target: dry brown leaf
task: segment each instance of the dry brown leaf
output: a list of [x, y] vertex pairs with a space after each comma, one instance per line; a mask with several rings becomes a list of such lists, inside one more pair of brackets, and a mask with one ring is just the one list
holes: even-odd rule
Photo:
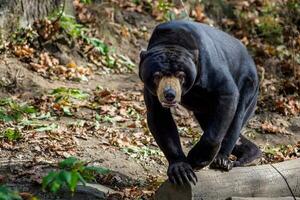
[[285, 127], [281, 127], [274, 125], [270, 122], [267, 122], [267, 121], [263, 123], [262, 122], [261, 127], [262, 131], [266, 133], [277, 134], [277, 133], [284, 134], [292, 134], [288, 131], [287, 131]]
[[281, 97], [275, 102], [275, 106], [276, 110], [280, 112], [285, 115], [289, 115], [290, 114], [296, 116], [300, 113], [300, 101], [298, 100], [293, 96], [285, 98]]
[[202, 5], [198, 3], [197, 3], [193, 11], [192, 12], [192, 16], [196, 18], [194, 19], [199, 22], [205, 22], [203, 21], [207, 18], [206, 17], [204, 10], [203, 5]]
[[32, 57], [34, 52], [35, 52], [33, 48], [31, 48], [27, 45], [22, 45], [18, 46], [14, 46], [13, 51], [14, 54], [18, 57], [22, 58], [27, 57], [27, 58]]

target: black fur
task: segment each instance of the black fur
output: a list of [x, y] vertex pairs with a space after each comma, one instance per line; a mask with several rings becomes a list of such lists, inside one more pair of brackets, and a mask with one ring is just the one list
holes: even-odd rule
[[[211, 164], [211, 167], [229, 171], [233, 165], [240, 166], [248, 163], [260, 156], [260, 151], [257, 146], [244, 137], [236, 144], [240, 136], [242, 128], [254, 111], [257, 99], [259, 83], [255, 65], [251, 57], [242, 43], [233, 37], [217, 29], [203, 24], [186, 21], [171, 21], [160, 25], [156, 27], [149, 42], [147, 51], [142, 52], [139, 70], [139, 74], [145, 86], [144, 95], [147, 111], [147, 119], [149, 128], [159, 146], [164, 153], [169, 163], [168, 176], [173, 183], [181, 183], [189, 180], [195, 181], [193, 169], [200, 169]], [[184, 71], [187, 76], [184, 84], [181, 104], [193, 112], [204, 132], [200, 140], [190, 151], [187, 156], [183, 153], [180, 143], [177, 128], [171, 114], [170, 109], [162, 107], [156, 95], [156, 88], [153, 82], [153, 74], [158, 71], [167, 76], [171, 75], [180, 70]], [[231, 153], [238, 157], [235, 165], [228, 158]]]

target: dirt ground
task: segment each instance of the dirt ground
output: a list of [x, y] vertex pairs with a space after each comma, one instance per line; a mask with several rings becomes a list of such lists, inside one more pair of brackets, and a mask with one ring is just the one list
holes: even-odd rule
[[[14, 79], [17, 73], [19, 75], [16, 88], [13, 89], [17, 91], [14, 95], [26, 99], [42, 94], [45, 92], [58, 87], [79, 88], [85, 91], [90, 91], [99, 85], [116, 91], [138, 92], [142, 93], [142, 84], [137, 74], [135, 73], [115, 75], [96, 75], [86, 83], [80, 83], [61, 81], [51, 81], [40, 76], [32, 71], [28, 70], [26, 66], [15, 58], [5, 58], [1, 60], [0, 67], [0, 73], [3, 75], [2, 79]], [[101, 138], [91, 135], [83, 139], [79, 138], [76, 138], [75, 143], [78, 149], [76, 155], [85, 160], [102, 160], [101, 165], [133, 177], [144, 177], [147, 173], [154, 174], [163, 172], [164, 173], [166, 169], [166, 165], [162, 165], [158, 163], [152, 163], [152, 165], [145, 165], [135, 162], [135, 160], [122, 152], [110, 146], [103, 146], [102, 143]], [[244, 134], [252, 139], [263, 148], [268, 145], [273, 146], [279, 144], [293, 144], [300, 140], [300, 118], [297, 117], [289, 119], [285, 119], [280, 115], [271, 113], [255, 115], [250, 123], [254, 125], [256, 120], [264, 118], [271, 118], [275, 120], [279, 120], [289, 125], [290, 134], [266, 134], [260, 133], [248, 127], [244, 130]], [[7, 162], [12, 159], [15, 163], [17, 160], [24, 161], [32, 160], [35, 155], [31, 150], [27, 148], [28, 144], [24, 144], [24, 147], [15, 147], [23, 151], [13, 152], [15, 151], [1, 149], [2, 161], [0, 162]], [[12, 95], [12, 94], [2, 91], [0, 97], [7, 97]], [[59, 123], [63, 126], [66, 120], [72, 120], [70, 119], [60, 119]], [[255, 132], [254, 138], [251, 138], [251, 133]]]
[[[144, 181], [153, 176], [158, 177], [163, 180], [166, 176], [167, 164], [161, 153], [157, 153], [159, 150], [148, 131], [142, 126], [127, 128], [123, 125], [130, 122], [135, 122], [135, 117], [115, 123], [100, 122], [100, 128], [96, 130], [88, 126], [83, 128], [69, 128], [69, 124], [84, 120], [90, 122], [99, 109], [80, 107], [72, 117], [60, 116], [51, 121], [46, 120], [42, 123], [50, 123], [54, 122], [59, 126], [59, 130], [52, 132], [43, 132], [25, 131], [26, 136], [19, 143], [0, 143], [0, 165], [3, 166], [0, 171], [11, 174], [8, 178], [15, 184], [20, 177], [36, 175], [36, 166], [55, 163], [63, 158], [74, 156], [100, 166], [106, 167], [129, 177], [133, 180]], [[115, 48], [117, 53], [127, 55], [137, 64], [132, 73], [113, 74], [99, 74], [95, 73], [90, 76], [88, 81], [80, 82], [61, 80], [52, 80], [32, 71], [27, 63], [21, 61], [10, 54], [0, 55], [0, 68], [1, 80], [8, 84], [0, 89], [0, 97], [12, 97], [19, 100], [32, 102], [36, 99], [48, 94], [52, 90], [59, 87], [77, 88], [89, 93], [93, 93], [97, 87], [106, 88], [113, 94], [121, 94], [128, 98], [126, 102], [130, 104], [134, 102], [134, 106], [142, 107], [141, 116], [145, 117], [145, 111], [142, 96], [143, 85], [137, 75], [140, 50], [147, 48], [147, 39], [157, 22], [149, 16], [135, 12], [121, 10], [115, 12], [114, 21], [109, 21], [111, 16], [106, 16], [108, 21], [102, 19], [96, 25], [100, 35], [104, 36], [104, 41], [110, 44]], [[251, 139], [263, 149], [281, 144], [296, 144], [300, 139], [300, 117], [286, 117], [270, 112], [258, 112], [244, 130], [244, 135]], [[268, 134], [260, 131], [260, 123], [267, 119], [287, 128], [288, 133], [276, 134]], [[134, 140], [143, 138], [145, 133], [147, 142], [137, 146], [141, 148], [146, 147], [154, 151], [147, 154], [150, 158], [146, 158], [137, 153], [130, 154], [126, 149], [134, 144]], [[122, 24], [132, 30], [145, 27], [145, 37], [131, 36], [127, 38], [121, 37], [119, 29]], [[180, 132], [185, 152], [191, 147], [195, 139], [184, 128]], [[181, 110], [173, 112], [181, 127], [185, 126], [180, 117], [181, 115], [185, 119], [193, 117]], [[191, 134], [199, 134], [198, 125], [193, 124]], [[105, 16], [100, 11], [105, 8], [95, 8], [96, 15]], [[110, 133], [111, 128], [119, 131]], [[79, 59], [84, 64], [88, 61]], [[143, 123], [145, 119], [138, 119]], [[40, 177], [36, 177], [37, 183]], [[77, 60], [76, 55], [73, 59]]]

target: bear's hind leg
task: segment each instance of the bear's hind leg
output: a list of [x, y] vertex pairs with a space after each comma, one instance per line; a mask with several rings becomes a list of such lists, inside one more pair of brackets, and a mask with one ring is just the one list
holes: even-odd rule
[[241, 135], [234, 148], [232, 152], [233, 155], [237, 157], [237, 159], [234, 163], [234, 167], [241, 166], [245, 166], [257, 163], [262, 154], [261, 150], [259, 149], [257, 145], [256, 145], [252, 142], [243, 136]]
[[[254, 152], [258, 149], [256, 145], [249, 141], [245, 138], [241, 136], [241, 130], [248, 120], [254, 113], [257, 100], [258, 91], [257, 88], [250, 87], [251, 84], [246, 83], [240, 92], [240, 100], [235, 116], [227, 133], [225, 136], [220, 150], [214, 161], [211, 163], [210, 168], [223, 170], [228, 171], [232, 169], [232, 167], [236, 166], [229, 158], [230, 154], [232, 154], [234, 148], [236, 147], [235, 152], [241, 154], [243, 153], [243, 157], [235, 164], [243, 163], [246, 161], [250, 160], [256, 156]], [[236, 144], [239, 138], [243, 138], [241, 145], [237, 146]], [[252, 150], [253, 147], [253, 152], [251, 152], [251, 156], [246, 157], [247, 151]]]

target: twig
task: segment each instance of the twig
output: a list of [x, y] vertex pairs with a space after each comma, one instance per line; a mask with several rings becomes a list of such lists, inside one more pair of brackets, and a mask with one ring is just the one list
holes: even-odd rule
[[53, 24], [56, 24], [61, 18], [64, 13], [66, 2], [66, 0], [64, 0], [62, 9], [58, 17], [54, 20]]

